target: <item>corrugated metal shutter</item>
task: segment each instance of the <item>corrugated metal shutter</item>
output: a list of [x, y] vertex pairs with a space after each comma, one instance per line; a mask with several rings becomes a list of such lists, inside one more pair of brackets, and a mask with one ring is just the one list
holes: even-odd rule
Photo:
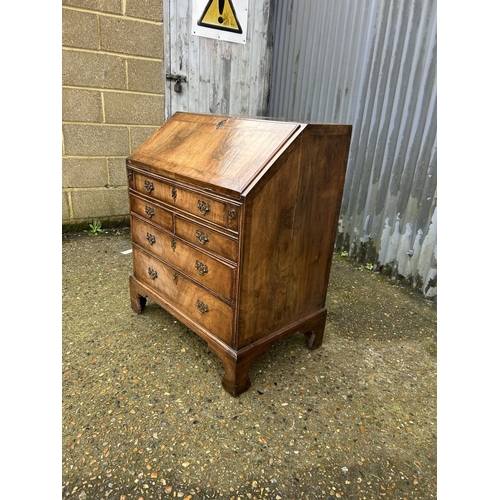
[[303, 2], [283, 0], [277, 5], [269, 112], [269, 116], [308, 121], [346, 123], [353, 124], [353, 134], [337, 242], [337, 250], [346, 250], [362, 262], [370, 262], [403, 278], [429, 297], [437, 294], [436, 206], [437, 132], [436, 101], [437, 17], [436, 0], [416, 0], [412, 2], [349, 0]]

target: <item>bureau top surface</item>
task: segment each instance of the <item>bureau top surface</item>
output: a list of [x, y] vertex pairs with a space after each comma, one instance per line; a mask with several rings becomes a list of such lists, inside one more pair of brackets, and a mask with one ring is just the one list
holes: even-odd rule
[[260, 174], [285, 144], [303, 125], [298, 123], [215, 115], [209, 115], [177, 112], [129, 156], [131, 163], [170, 177], [218, 187], [231, 193], [240, 194]]

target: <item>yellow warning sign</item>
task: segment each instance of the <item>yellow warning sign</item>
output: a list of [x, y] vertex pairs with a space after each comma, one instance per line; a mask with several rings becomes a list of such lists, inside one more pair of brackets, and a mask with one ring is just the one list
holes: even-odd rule
[[197, 23], [200, 26], [220, 30], [228, 31], [241, 34], [242, 30], [231, 0], [210, 0], [206, 6], [200, 18]]

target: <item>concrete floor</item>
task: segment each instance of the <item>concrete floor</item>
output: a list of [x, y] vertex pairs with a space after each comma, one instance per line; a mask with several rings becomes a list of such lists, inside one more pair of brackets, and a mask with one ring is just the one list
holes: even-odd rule
[[275, 344], [250, 370], [251, 388], [235, 399], [221, 389], [222, 364], [202, 340], [152, 301], [139, 316], [130, 309], [128, 279], [132, 269], [128, 228], [91, 237], [81, 233], [63, 235], [63, 369], [62, 498], [69, 499], [230, 499], [339, 499], [431, 499], [437, 496], [436, 387], [436, 304], [374, 273], [334, 255], [327, 301], [328, 315], [324, 343], [318, 350], [309, 351], [301, 333]]

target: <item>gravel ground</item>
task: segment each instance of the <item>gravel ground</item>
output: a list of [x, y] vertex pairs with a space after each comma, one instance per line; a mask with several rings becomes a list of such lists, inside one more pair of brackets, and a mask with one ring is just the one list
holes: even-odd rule
[[135, 500], [179, 498], [186, 500], [211, 498], [230, 499], [430, 499], [437, 497], [436, 381], [436, 304], [372, 272], [334, 255], [327, 301], [328, 316], [323, 346], [310, 352], [301, 333], [279, 342], [254, 364], [250, 372], [252, 387], [236, 399], [221, 389], [222, 364], [202, 340], [150, 300], [141, 316], [130, 309], [128, 279], [132, 271], [132, 255], [121, 253], [131, 248], [128, 228], [91, 237], [83, 233], [63, 234], [62, 403], [62, 498]]

